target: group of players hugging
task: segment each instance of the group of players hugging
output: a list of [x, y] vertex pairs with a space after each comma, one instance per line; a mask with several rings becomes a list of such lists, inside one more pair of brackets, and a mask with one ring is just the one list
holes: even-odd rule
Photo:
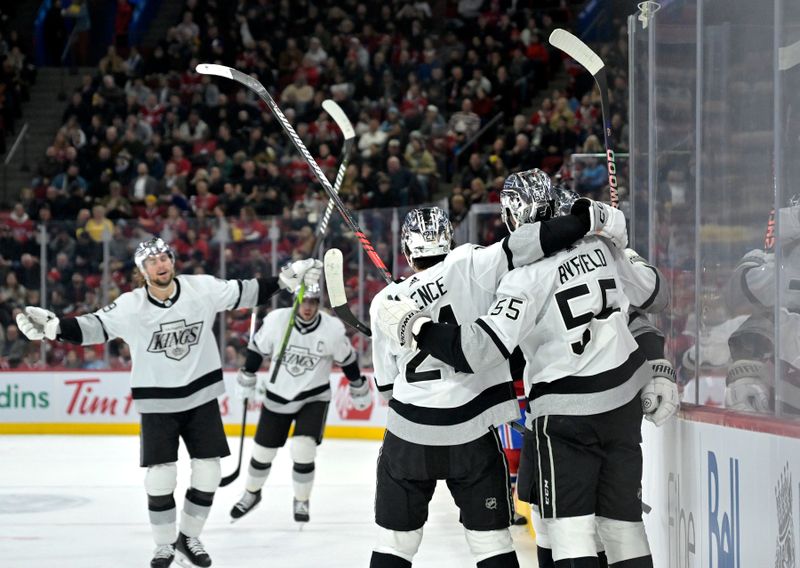
[[[492, 246], [455, 245], [448, 214], [435, 206], [410, 210], [402, 226], [401, 245], [413, 274], [388, 285], [372, 300], [374, 389], [389, 402], [386, 432], [378, 459], [375, 498], [377, 538], [369, 565], [374, 568], [410, 567], [419, 546], [437, 480], [444, 480], [458, 508], [470, 552], [479, 568], [519, 566], [509, 527], [515, 521], [511, 464], [519, 462], [516, 493], [533, 506], [539, 566], [641, 568], [653, 565], [642, 519], [641, 486], [642, 469], [641, 426], [643, 417], [660, 426], [677, 411], [679, 400], [673, 367], [664, 355], [664, 336], [649, 323], [647, 314], [664, 310], [670, 297], [659, 271], [628, 247], [625, 216], [618, 210], [557, 186], [546, 173], [536, 169], [509, 175], [500, 196], [503, 220], [510, 234]], [[177, 275], [173, 250], [158, 237], [139, 243], [133, 259], [144, 283], [93, 314], [60, 318], [46, 309], [30, 306], [17, 316], [18, 327], [31, 340], [49, 339], [87, 345], [123, 338], [132, 354], [131, 392], [141, 419], [141, 457], [151, 526], [156, 545], [151, 568], [167, 568], [175, 559], [187, 566], [211, 566], [211, 558], [199, 538], [221, 479], [220, 459], [230, 454], [216, 398], [224, 393], [222, 366], [213, 328], [217, 312], [262, 306], [277, 292], [304, 293], [285, 352], [303, 355], [303, 364], [284, 365], [268, 380], [256, 378], [263, 361], [277, 358], [292, 309], [272, 310], [250, 342], [245, 365], [237, 375], [237, 393], [244, 398], [260, 397], [262, 406], [242, 496], [229, 512], [233, 520], [239, 520], [261, 503], [261, 492], [277, 453], [290, 437], [295, 521], [307, 523], [317, 447], [321, 443], [331, 395], [330, 368], [338, 364], [349, 381], [351, 403], [360, 410], [372, 404], [372, 392], [341, 322], [320, 309], [321, 262], [311, 258], [290, 263], [276, 277], [226, 281], [207, 275]], [[181, 437], [191, 459], [191, 478], [178, 522], [176, 500], [178, 445]], [[513, 378], [524, 402], [520, 457], [504, 451], [511, 423], [520, 421], [520, 406]]]

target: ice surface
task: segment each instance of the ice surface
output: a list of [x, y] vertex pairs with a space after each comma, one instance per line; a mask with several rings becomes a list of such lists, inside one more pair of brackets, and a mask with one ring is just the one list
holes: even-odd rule
[[[0, 436], [0, 566], [7, 568], [73, 568], [148, 567], [154, 547], [149, 527], [143, 482], [145, 469], [138, 467], [139, 438], [131, 436]], [[209, 520], [201, 538], [212, 558], [214, 567], [341, 568], [367, 567], [375, 537], [373, 517], [375, 466], [379, 442], [326, 439], [320, 447], [316, 462], [316, 481], [311, 497], [311, 521], [300, 531], [292, 518], [291, 463], [287, 447], [279, 452], [264, 490], [262, 503], [244, 519], [230, 525], [228, 513], [242, 492], [249, 453], [248, 444], [240, 478], [230, 486], [218, 490]], [[457, 568], [474, 566], [458, 518], [458, 512], [444, 484], [440, 483], [433, 499], [423, 541], [413, 566]], [[536, 567], [535, 544], [524, 527], [511, 527], [522, 568]], [[188, 457], [181, 448], [176, 502], [181, 509], [190, 471]], [[223, 476], [235, 469], [235, 456], [222, 460]], [[238, 437], [229, 440], [233, 454], [238, 453]]]

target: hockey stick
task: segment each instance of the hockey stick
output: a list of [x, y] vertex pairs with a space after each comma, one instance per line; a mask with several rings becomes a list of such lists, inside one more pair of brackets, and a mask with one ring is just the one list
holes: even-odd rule
[[257, 94], [268, 106], [277, 119], [284, 131], [292, 141], [295, 147], [304, 158], [320, 184], [321, 184], [341, 214], [349, 228], [354, 232], [371, 261], [379, 270], [383, 278], [387, 284], [392, 282], [392, 276], [383, 262], [377, 254], [372, 244], [354, 220], [347, 208], [333, 189], [329, 181], [279, 107], [266, 89], [258, 80], [235, 69], [226, 66], [215, 64], [199, 64], [196, 69], [197, 73], [224, 77], [236, 81]]
[[361, 333], [369, 337], [372, 335], [369, 327], [358, 320], [349, 308], [348, 301], [346, 296], [343, 278], [343, 259], [341, 251], [335, 247], [327, 251], [324, 258], [324, 265], [327, 290], [332, 309], [342, 321], [354, 328]]
[[[238, 460], [236, 469], [230, 474], [221, 478], [219, 485], [221, 487], [225, 487], [237, 479], [240, 473], [242, 460], [243, 456], [245, 431], [247, 418], [248, 402], [247, 396], [243, 400], [242, 421], [241, 428]], [[256, 318], [256, 311], [254, 309], [251, 315], [249, 333], [249, 339], [248, 343], [252, 341], [254, 335]]]
[[[355, 133], [351, 123], [338, 104], [331, 100], [325, 100], [322, 104], [323, 108], [335, 121], [345, 136], [342, 161], [337, 172], [333, 191], [338, 195], [343, 182], [354, 143]], [[305, 292], [305, 282], [303, 281], [293, 303], [292, 308], [277, 356], [273, 363], [271, 376], [269, 382], [271, 384], [275, 383], [280, 368], [283, 361], [299, 307], [302, 303]], [[329, 200], [324, 214], [316, 230], [316, 240], [312, 254], [312, 259], [318, 255], [321, 248], [334, 205], [333, 201]]]
[[611, 124], [611, 119], [606, 72], [606, 68], [601, 58], [579, 38], [564, 29], [558, 28], [551, 33], [549, 40], [550, 44], [564, 52], [585, 68], [593, 77], [599, 88], [601, 99], [601, 111], [604, 128], [604, 139], [606, 151], [607, 166], [611, 205], [617, 209], [619, 201], [617, 188], [618, 184], [613, 135]]

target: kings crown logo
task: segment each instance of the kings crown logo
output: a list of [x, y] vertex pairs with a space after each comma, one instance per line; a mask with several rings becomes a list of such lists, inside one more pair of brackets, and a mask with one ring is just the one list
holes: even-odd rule
[[287, 348], [283, 362], [284, 367], [294, 378], [314, 369], [319, 361], [320, 357], [311, 353], [308, 348], [291, 345]]
[[795, 568], [795, 554], [793, 534], [792, 495], [792, 484], [791, 473], [787, 462], [781, 475], [775, 487], [776, 508], [778, 521], [778, 536], [777, 534], [775, 568]]
[[203, 322], [198, 322], [187, 324], [184, 319], [178, 321], [161, 324], [159, 331], [154, 332], [149, 345], [147, 351], [151, 353], [162, 353], [168, 358], [179, 361], [185, 358], [189, 353], [192, 346], [198, 344], [200, 336], [202, 330]]

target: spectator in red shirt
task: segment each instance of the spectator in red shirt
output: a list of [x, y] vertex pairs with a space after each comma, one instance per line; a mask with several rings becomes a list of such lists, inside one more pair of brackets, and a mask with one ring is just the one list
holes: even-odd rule
[[178, 175], [187, 176], [190, 172], [192, 167], [190, 161], [184, 156], [184, 152], [181, 146], [175, 144], [172, 148], [172, 156], [168, 163], [174, 163], [176, 167]]

